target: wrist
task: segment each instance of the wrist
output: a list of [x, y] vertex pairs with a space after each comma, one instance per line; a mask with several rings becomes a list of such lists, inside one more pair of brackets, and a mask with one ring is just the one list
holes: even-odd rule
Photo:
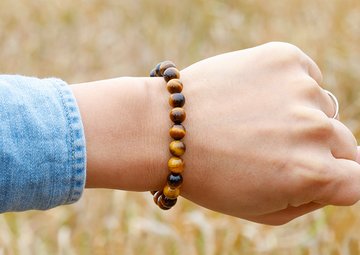
[[87, 173], [86, 188], [106, 188], [126, 190], [143, 191], [153, 190], [162, 186], [167, 173], [168, 147], [170, 138], [166, 136], [168, 120], [167, 116], [166, 93], [162, 91], [164, 81], [160, 79], [140, 78], [120, 78], [75, 85], [71, 86], [79, 105], [85, 132], [87, 155]]

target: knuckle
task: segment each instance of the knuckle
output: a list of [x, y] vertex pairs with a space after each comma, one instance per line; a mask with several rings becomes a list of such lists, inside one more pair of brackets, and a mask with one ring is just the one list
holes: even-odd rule
[[322, 116], [313, 121], [313, 124], [311, 128], [310, 126], [310, 133], [314, 133], [314, 134], [319, 136], [320, 137], [327, 137], [331, 136], [334, 132], [335, 129], [333, 123], [329, 120], [331, 119], [324, 117], [326, 116]]
[[299, 49], [298, 47], [290, 43], [284, 42], [272, 41], [274, 42], [269, 42], [265, 44], [268, 48], [269, 47], [274, 50], [278, 50], [283, 52], [283, 51], [288, 49], [290, 50]]
[[278, 62], [287, 67], [291, 66], [300, 66], [302, 69], [307, 70], [309, 69], [309, 58], [301, 49], [294, 45], [289, 43], [281, 42], [271, 42], [266, 44], [268, 52], [272, 52], [271, 53], [276, 55], [276, 58]]
[[316, 140], [329, 138], [335, 132], [335, 128], [332, 122], [326, 116], [321, 110], [317, 110], [310, 108], [301, 106], [303, 107], [294, 107], [292, 110], [293, 117], [295, 120], [296, 125], [292, 125], [291, 130], [292, 135], [297, 139], [302, 138], [310, 137]]
[[304, 53], [296, 46], [292, 44], [283, 42], [272, 42], [267, 44], [273, 52], [280, 53], [279, 56], [283, 56], [284, 58], [289, 60], [300, 59], [303, 54], [304, 56]]
[[315, 99], [316, 101], [317, 97], [321, 96], [322, 90], [321, 88], [316, 81], [309, 76], [305, 75], [301, 77], [298, 82], [298, 86], [296, 88], [296, 93], [302, 95], [304, 95], [306, 98]]
[[298, 75], [294, 76], [291, 91], [292, 89], [292, 94], [295, 98], [300, 99], [307, 102], [316, 103], [321, 102], [322, 99], [323, 101], [323, 95], [324, 91], [322, 89], [314, 79], [307, 75], [304, 75], [304, 73], [298, 73]]

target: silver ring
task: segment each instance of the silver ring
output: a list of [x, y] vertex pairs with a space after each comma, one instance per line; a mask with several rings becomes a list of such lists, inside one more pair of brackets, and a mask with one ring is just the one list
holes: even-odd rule
[[331, 118], [335, 119], [338, 115], [339, 111], [339, 104], [337, 98], [330, 92], [326, 90], [324, 90], [331, 98], [335, 104], [335, 107], [336, 109], [334, 117]]

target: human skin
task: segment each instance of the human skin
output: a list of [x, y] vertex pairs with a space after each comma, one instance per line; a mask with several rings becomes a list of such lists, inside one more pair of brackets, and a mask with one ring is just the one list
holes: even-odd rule
[[[360, 166], [355, 160], [357, 156], [357, 143], [351, 132], [338, 120], [332, 118], [335, 112], [334, 102], [320, 86], [322, 82], [321, 72], [314, 62], [294, 45], [283, 43], [269, 43], [257, 47], [216, 56], [199, 62], [181, 71], [181, 79], [184, 85], [186, 119], [183, 123], [187, 132], [182, 140], [186, 145], [187, 150], [183, 157], [186, 166], [183, 173], [184, 182], [181, 188], [181, 196], [211, 210], [256, 222], [274, 225], [283, 224], [297, 217], [327, 205], [352, 205], [360, 199]], [[170, 106], [168, 102], [169, 95], [163, 78], [125, 78], [120, 78], [81, 84], [71, 86], [80, 108], [85, 131], [87, 155], [87, 188], [105, 188], [136, 191], [163, 190], [169, 171], [166, 163], [170, 158], [169, 145], [172, 140], [168, 133], [172, 123], [169, 118]]]

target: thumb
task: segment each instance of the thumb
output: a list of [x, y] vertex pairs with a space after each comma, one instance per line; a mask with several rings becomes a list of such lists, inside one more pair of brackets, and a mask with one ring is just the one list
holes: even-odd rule
[[339, 206], [349, 206], [354, 204], [360, 200], [360, 185], [359, 187], [360, 179], [360, 164], [351, 160], [340, 159], [336, 159], [336, 163], [332, 166], [334, 167], [331, 172], [332, 174], [332, 179], [329, 183], [328, 189], [325, 189], [324, 197], [321, 202], [319, 199], [319, 203], [325, 205], [329, 204]]

